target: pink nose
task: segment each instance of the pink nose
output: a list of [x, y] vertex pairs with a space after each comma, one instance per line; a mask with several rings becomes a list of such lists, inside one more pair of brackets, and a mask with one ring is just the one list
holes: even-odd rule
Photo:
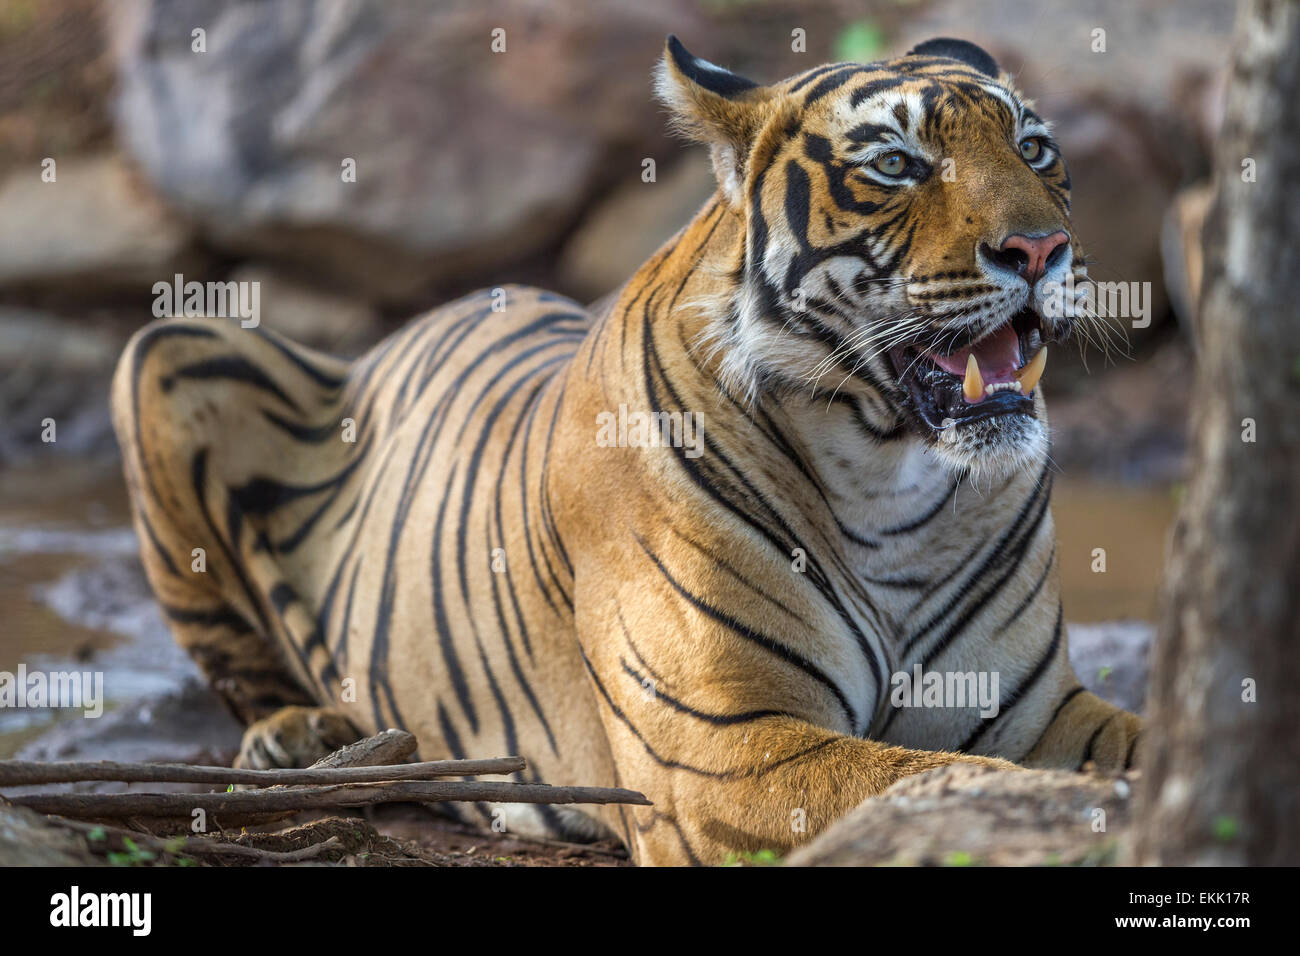
[[998, 264], [1023, 276], [1032, 285], [1045, 273], [1054, 255], [1069, 243], [1069, 235], [1064, 231], [1058, 231], [1043, 237], [1032, 237], [1018, 234], [1007, 237], [995, 258]]

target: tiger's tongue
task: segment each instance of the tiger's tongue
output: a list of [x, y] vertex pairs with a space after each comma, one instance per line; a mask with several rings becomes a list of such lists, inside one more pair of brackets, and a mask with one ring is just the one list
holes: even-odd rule
[[1009, 322], [973, 346], [954, 351], [949, 355], [925, 352], [925, 357], [944, 370], [960, 378], [965, 377], [970, 354], [974, 354], [983, 381], [986, 385], [1017, 380], [1015, 374], [1020, 365], [1019, 337]]

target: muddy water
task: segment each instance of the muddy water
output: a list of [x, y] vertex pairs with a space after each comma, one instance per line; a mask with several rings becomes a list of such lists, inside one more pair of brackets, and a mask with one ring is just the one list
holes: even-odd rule
[[82, 658], [92, 650], [107, 648], [122, 639], [118, 636], [68, 623], [34, 593], [74, 568], [86, 566], [95, 557], [107, 553], [130, 554], [134, 548], [124, 490], [113, 466], [61, 464], [52, 468], [31, 467], [5, 472], [0, 479], [0, 598], [4, 621], [0, 629], [0, 670], [11, 670], [18, 661], [40, 653]]
[[[1053, 511], [1057, 532], [1065, 617], [1069, 621], [1090, 622], [1119, 619], [1156, 621], [1159, 610], [1157, 602], [1165, 564], [1167, 537], [1175, 516], [1177, 501], [1173, 485], [1134, 486], [1094, 482], [1084, 479], [1058, 478], [1054, 486]], [[1099, 548], [1104, 555], [1093, 554]]]
[[[94, 464], [59, 460], [55, 463], [0, 471], [0, 671], [14, 674], [21, 663], [30, 671], [100, 673], [106, 712], [124, 702], [160, 694], [178, 687], [197, 670], [171, 641], [161, 616], [150, 600], [139, 562], [118, 464]], [[0, 759], [57, 722], [82, 718], [83, 709], [0, 708]]]
[[[20, 661], [30, 669], [102, 671], [109, 706], [174, 689], [196, 671], [172, 643], [140, 573], [123, 485], [116, 463], [94, 465], [61, 461], [57, 464], [0, 471], [0, 671], [15, 672]], [[1154, 621], [1166, 536], [1176, 506], [1170, 488], [1110, 485], [1058, 476], [1054, 499], [1066, 618], [1076, 623], [1122, 620]], [[0, 759], [56, 721], [69, 719], [70, 712], [0, 709]], [[1105, 551], [1105, 572], [1097, 570], [1096, 548]]]

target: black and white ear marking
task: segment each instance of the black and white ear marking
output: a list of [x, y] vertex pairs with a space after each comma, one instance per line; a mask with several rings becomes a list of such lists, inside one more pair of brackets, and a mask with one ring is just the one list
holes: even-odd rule
[[670, 35], [656, 71], [655, 87], [658, 98], [671, 110], [673, 128], [688, 138], [708, 145], [718, 181], [727, 197], [738, 204], [741, 200], [745, 163], [753, 140], [765, 121], [773, 94], [770, 89], [692, 55], [675, 36]]
[[975, 44], [965, 40], [943, 37], [939, 37], [923, 42], [909, 51], [908, 55], [918, 55], [950, 58], [962, 62], [995, 79], [999, 76], [1000, 70], [994, 58], [986, 51]]
[[707, 90], [718, 95], [729, 99], [757, 87], [757, 83], [693, 55], [689, 52], [675, 35], [670, 34], [667, 39], [667, 51], [676, 66], [685, 77]]

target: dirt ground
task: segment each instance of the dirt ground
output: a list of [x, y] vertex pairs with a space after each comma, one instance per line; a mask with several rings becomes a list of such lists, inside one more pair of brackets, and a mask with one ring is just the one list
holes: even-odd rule
[[423, 808], [398, 806], [380, 809], [371, 822], [380, 835], [415, 847], [437, 861], [436, 866], [542, 866], [615, 867], [632, 865], [625, 850], [615, 841], [581, 844], [539, 840], [485, 831], [435, 819]]
[[424, 808], [412, 806], [388, 806], [373, 814], [331, 815], [268, 827], [220, 831], [197, 837], [156, 822], [133, 821], [129, 828], [109, 823], [70, 821], [44, 816], [0, 800], [0, 866], [186, 866], [309, 865], [411, 867], [605, 867], [632, 866], [624, 851], [611, 842], [583, 845], [539, 840], [477, 830], [434, 819]]
[[[336, 834], [343, 848], [317, 856], [308, 862], [352, 865], [455, 866], [631, 866], [623, 849], [613, 843], [581, 844], [542, 841], [460, 825], [417, 805], [394, 805], [316, 817], [306, 814], [284, 824], [219, 835], [223, 841], [243, 841], [272, 852], [298, 850]], [[126, 703], [97, 720], [66, 719], [19, 749], [17, 758], [44, 761], [81, 761], [170, 762], [228, 767], [238, 748], [240, 729], [206, 688], [193, 680], [165, 697]], [[43, 787], [39, 790], [97, 793], [192, 791], [212, 788], [173, 784], [134, 784], [94, 782]], [[109, 852], [120, 852], [119, 841], [97, 846], [82, 835], [71, 839], [72, 853], [85, 852], [85, 864], [104, 859]], [[20, 863], [21, 844], [58, 837], [14, 838], [7, 853], [0, 820], [0, 865]], [[36, 792], [37, 788], [6, 788], [3, 796], [15, 797]], [[248, 865], [249, 859], [206, 859], [202, 862]], [[23, 831], [41, 832], [36, 820], [26, 819]], [[146, 861], [118, 858], [118, 862], [175, 862], [162, 853], [162, 860]], [[163, 827], [152, 827], [162, 840], [173, 835]], [[0, 797], [0, 811], [7, 809]]]

